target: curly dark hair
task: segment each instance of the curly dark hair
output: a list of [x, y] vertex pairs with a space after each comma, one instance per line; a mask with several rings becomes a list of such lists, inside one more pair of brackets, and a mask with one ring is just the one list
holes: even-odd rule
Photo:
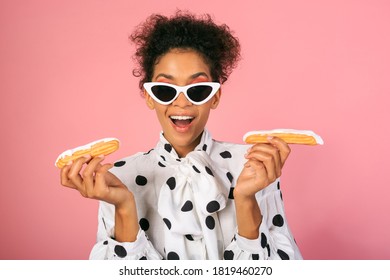
[[240, 58], [240, 45], [238, 39], [234, 37], [228, 26], [224, 24], [218, 26], [208, 14], [197, 16], [188, 12], [177, 11], [171, 18], [158, 14], [153, 14], [143, 23], [138, 26], [130, 37], [136, 48], [134, 59], [139, 66], [133, 70], [133, 75], [140, 78], [139, 86], [142, 92], [144, 82], [151, 81], [155, 65], [162, 56], [174, 48], [194, 50], [204, 57], [206, 64], [209, 66], [213, 81], [224, 83], [235, 67]]

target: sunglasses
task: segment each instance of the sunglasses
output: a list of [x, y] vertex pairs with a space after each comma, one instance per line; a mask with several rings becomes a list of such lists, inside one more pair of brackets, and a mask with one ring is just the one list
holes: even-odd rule
[[216, 82], [204, 82], [192, 84], [185, 86], [178, 86], [171, 84], [159, 82], [148, 82], [144, 83], [144, 87], [148, 94], [157, 102], [163, 105], [169, 105], [178, 97], [181, 92], [183, 92], [187, 99], [192, 103], [196, 105], [200, 105], [205, 103], [211, 99], [220, 88], [220, 84]]

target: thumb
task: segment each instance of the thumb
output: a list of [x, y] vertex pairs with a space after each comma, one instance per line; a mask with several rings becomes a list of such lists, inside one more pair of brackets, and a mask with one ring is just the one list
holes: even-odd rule
[[95, 174], [95, 182], [98, 183], [104, 183], [105, 181], [109, 182], [111, 180], [107, 180], [105, 179], [110, 179], [110, 176], [107, 177], [108, 174], [110, 174], [113, 176], [108, 170], [113, 167], [113, 164], [109, 163], [102, 165], [100, 164], [97, 166]]

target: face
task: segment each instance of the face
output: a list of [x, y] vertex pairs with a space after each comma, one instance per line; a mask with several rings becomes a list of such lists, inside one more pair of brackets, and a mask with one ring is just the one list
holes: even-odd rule
[[[182, 92], [170, 105], [162, 105], [153, 100], [149, 94], [145, 91], [146, 103], [149, 108], [155, 110], [163, 131], [165, 137], [172, 145], [180, 157], [184, 157], [196, 147], [200, 143], [201, 135], [207, 122], [211, 109], [217, 108], [221, 94], [220, 89], [209, 101], [201, 105], [193, 105]], [[212, 80], [209, 68], [202, 57], [197, 53], [193, 51], [175, 49], [169, 52], [160, 58], [154, 69], [154, 73], [152, 79], [153, 82], [162, 82], [182, 86], [202, 82], [211, 82]]]

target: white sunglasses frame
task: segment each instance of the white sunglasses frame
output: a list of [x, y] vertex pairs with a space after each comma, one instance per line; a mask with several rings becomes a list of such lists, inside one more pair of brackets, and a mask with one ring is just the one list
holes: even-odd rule
[[[187, 99], [188, 100], [192, 103], [196, 105], [201, 105], [207, 102], [219, 91], [221, 84], [216, 82], [203, 82], [191, 84], [184, 86], [179, 86], [167, 83], [159, 82], [148, 82], [143, 85], [146, 91], [154, 100], [160, 104], [164, 105], [168, 105], [174, 102], [180, 94], [181, 93], [183, 93]], [[199, 102], [194, 101], [190, 99], [187, 93], [187, 90], [192, 87], [197, 86], [201, 86], [203, 85], [209, 86], [213, 89], [212, 90], [208, 97], [204, 100]], [[176, 94], [174, 98], [170, 101], [166, 102], [160, 100], [153, 94], [152, 90], [151, 90], [153, 86], [158, 86], [156, 85], [161, 85], [170, 87], [175, 89], [176, 90]]]

